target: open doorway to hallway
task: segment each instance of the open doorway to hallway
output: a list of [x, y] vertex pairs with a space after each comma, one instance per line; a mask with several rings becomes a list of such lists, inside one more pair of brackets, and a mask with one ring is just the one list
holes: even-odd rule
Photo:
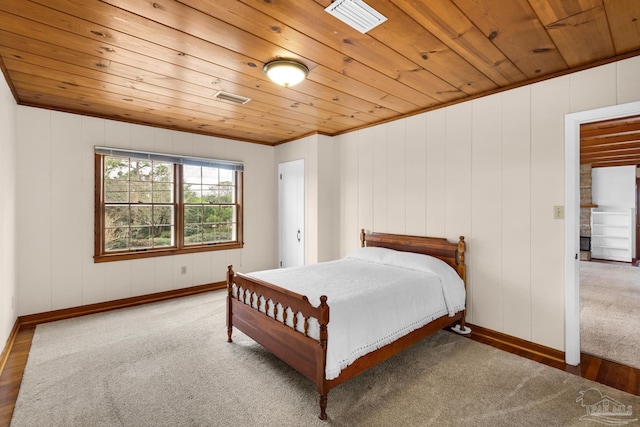
[[640, 162], [640, 115], [636, 115], [580, 124], [580, 247], [579, 287], [580, 303], [580, 348], [581, 352], [640, 369], [640, 335], [633, 332], [640, 328], [640, 270], [636, 265], [637, 257], [638, 209], [637, 166]]
[[[566, 191], [567, 209], [579, 212], [576, 225], [568, 220], [566, 233], [567, 243], [566, 248], [570, 250], [572, 239], [580, 242], [572, 249], [580, 249], [580, 256], [574, 251], [576, 263], [567, 262], [567, 279], [573, 274], [574, 286], [567, 280], [566, 306], [567, 310], [567, 362], [574, 357], [579, 361], [580, 351], [640, 369], [640, 339], [631, 332], [640, 328], [640, 270], [636, 267], [638, 194], [636, 167], [640, 162], [640, 116], [637, 103], [569, 115], [566, 119], [566, 166], [579, 157], [580, 175], [578, 182], [579, 194], [567, 184]], [[577, 324], [577, 331], [571, 327], [574, 320]], [[567, 174], [578, 170], [568, 167]], [[578, 236], [570, 236], [573, 230], [578, 231]], [[579, 206], [571, 206], [572, 196], [574, 201]], [[593, 180], [593, 200], [590, 193]], [[596, 259], [607, 261], [595, 263]], [[635, 113], [624, 115], [624, 111]]]
[[640, 102], [636, 101], [592, 110], [566, 114], [565, 119], [565, 263], [565, 360], [567, 364], [577, 366], [580, 362], [580, 294], [579, 283], [580, 265], [579, 254], [580, 250], [579, 227], [580, 223], [579, 176], [580, 154], [580, 128], [581, 124], [640, 114]]

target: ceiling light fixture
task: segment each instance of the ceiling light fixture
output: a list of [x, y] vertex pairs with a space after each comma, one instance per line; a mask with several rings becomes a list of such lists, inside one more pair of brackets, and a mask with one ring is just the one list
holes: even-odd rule
[[274, 82], [285, 87], [291, 87], [301, 82], [307, 77], [309, 70], [304, 64], [290, 60], [274, 60], [264, 65], [263, 72]]

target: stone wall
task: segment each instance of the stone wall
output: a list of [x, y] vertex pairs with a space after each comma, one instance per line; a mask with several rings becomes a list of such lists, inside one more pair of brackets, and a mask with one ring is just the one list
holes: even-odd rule
[[[581, 206], [580, 213], [580, 237], [591, 237], [591, 215], [592, 195], [592, 168], [591, 164], [582, 164], [580, 167], [580, 202]], [[580, 258], [582, 260], [591, 260], [591, 253], [587, 251], [581, 251]]]

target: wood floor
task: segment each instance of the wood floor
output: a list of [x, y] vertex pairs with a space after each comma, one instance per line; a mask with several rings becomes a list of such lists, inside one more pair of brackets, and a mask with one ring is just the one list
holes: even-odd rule
[[[640, 370], [586, 354], [582, 354], [580, 366], [576, 367], [565, 364], [561, 358], [538, 351], [535, 346], [525, 348], [517, 341], [507, 339], [499, 335], [483, 334], [482, 328], [475, 327], [474, 330], [479, 329], [479, 333], [472, 332], [469, 338], [503, 350], [585, 378], [635, 395], [640, 396]], [[30, 325], [21, 327], [18, 331], [15, 341], [0, 379], [0, 426], [9, 426], [20, 386], [36, 326]]]

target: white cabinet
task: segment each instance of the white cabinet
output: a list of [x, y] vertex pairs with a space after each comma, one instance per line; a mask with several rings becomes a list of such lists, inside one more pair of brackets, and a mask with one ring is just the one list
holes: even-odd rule
[[633, 253], [632, 248], [633, 248], [634, 214], [634, 210], [630, 209], [626, 211], [599, 211], [593, 210], [591, 217], [592, 236], [591, 245], [591, 252], [592, 258], [631, 262]]

